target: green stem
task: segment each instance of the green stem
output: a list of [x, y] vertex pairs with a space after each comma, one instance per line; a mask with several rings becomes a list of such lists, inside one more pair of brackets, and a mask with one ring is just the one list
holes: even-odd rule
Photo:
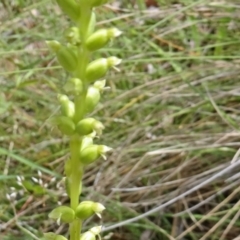
[[[71, 174], [69, 183], [70, 187], [70, 205], [72, 209], [76, 210], [77, 207], [79, 203], [79, 197], [81, 193], [82, 189], [82, 183], [83, 167], [80, 162], [80, 152], [82, 141], [78, 135], [75, 135], [71, 137], [70, 142], [71, 162]], [[81, 231], [82, 225], [82, 221], [76, 218], [70, 225], [70, 240], [80, 240]]]
[[[81, 165], [79, 160], [80, 156], [81, 140], [78, 135], [74, 135], [73, 137], [72, 135], [70, 142], [71, 162], [71, 176], [69, 177], [70, 195], [70, 204], [72, 209], [76, 210], [77, 207], [79, 203], [79, 196], [81, 192], [82, 184], [83, 167]], [[81, 226], [81, 222], [79, 219], [75, 219], [73, 223], [71, 223], [70, 228], [70, 240], [79, 240], [80, 238]]]
[[[80, 28], [81, 44], [78, 55], [79, 59], [79, 64], [78, 69], [75, 76], [82, 80], [83, 84], [83, 91], [80, 95], [76, 95], [74, 100], [75, 104], [75, 115], [74, 120], [76, 124], [79, 121], [84, 118], [85, 110], [85, 101], [88, 85], [86, 81], [85, 72], [90, 59], [90, 53], [85, 46], [85, 42], [87, 37], [89, 25], [91, 17], [91, 10], [88, 6], [83, 4], [81, 7], [81, 15], [79, 25]], [[82, 187], [82, 183], [83, 167], [80, 162], [80, 152], [82, 141], [77, 135], [72, 136], [70, 142], [71, 160], [71, 164], [72, 170], [71, 168], [70, 185], [70, 190], [71, 208], [75, 210], [79, 203], [79, 197], [81, 193]], [[82, 221], [76, 218], [70, 225], [70, 240], [80, 240], [81, 231], [82, 225]]]
[[83, 46], [79, 49], [79, 65], [78, 69], [79, 69], [77, 73], [77, 77], [82, 80], [83, 86], [83, 90], [81, 94], [75, 96], [75, 115], [74, 119], [75, 123], [77, 123], [82, 119], [83, 119], [85, 111], [85, 100], [87, 92], [88, 85], [86, 82], [85, 75], [85, 71], [87, 66], [89, 62], [90, 55], [88, 50]]
[[82, 5], [84, 6], [81, 6], [81, 16], [79, 24], [81, 41], [81, 45], [79, 49], [78, 55], [79, 61], [78, 69], [76, 73], [76, 77], [82, 80], [83, 86], [83, 91], [80, 96], [75, 96], [75, 116], [74, 120], [76, 124], [80, 120], [84, 117], [84, 112], [85, 100], [87, 92], [88, 85], [86, 80], [85, 73], [88, 64], [90, 59], [90, 53], [86, 47], [85, 44], [87, 37], [89, 25], [91, 18], [92, 10], [87, 6]]

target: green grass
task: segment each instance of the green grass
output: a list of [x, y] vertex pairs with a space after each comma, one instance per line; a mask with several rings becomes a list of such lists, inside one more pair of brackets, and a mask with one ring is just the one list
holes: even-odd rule
[[[115, 55], [123, 59], [120, 73], [111, 71], [106, 79], [111, 89], [105, 93], [100, 104], [94, 114], [105, 124], [106, 128], [101, 142], [116, 149], [107, 161], [100, 161], [95, 165], [89, 167], [84, 178], [83, 199], [92, 199], [104, 203], [107, 207], [103, 221], [106, 228], [111, 230], [103, 232], [102, 236], [112, 236], [110, 239], [129, 240], [150, 239], [231, 240], [240, 236], [239, 205], [240, 193], [238, 173], [239, 167], [185, 197], [162, 209], [137, 221], [125, 221], [139, 216], [182, 194], [227, 168], [240, 146], [239, 136], [240, 108], [240, 27], [239, 22], [240, 6], [237, 0], [208, 2], [201, 0], [155, 1], [160, 7], [153, 10], [145, 5], [145, 0], [134, 1], [122, 1], [119, 7], [105, 7], [98, 10], [99, 27], [116, 26], [125, 33], [112, 44], [93, 57]], [[57, 95], [68, 76], [59, 66], [54, 56], [47, 48], [44, 41], [52, 39], [61, 40], [62, 33], [70, 24], [52, 0], [34, 0], [22, 1], [1, 1], [0, 9], [0, 150], [0, 239], [7, 240], [17, 239], [24, 240], [41, 238], [41, 232], [57, 230], [61, 233], [66, 234], [67, 227], [58, 227], [46, 217], [59, 200], [63, 204], [67, 204], [68, 200], [60, 183], [64, 162], [68, 157], [68, 138], [62, 138], [61, 134], [50, 126], [47, 119], [58, 111]], [[30, 177], [40, 178], [38, 170], [42, 171], [42, 183], [49, 185], [44, 192]], [[17, 176], [24, 176], [28, 190], [23, 192], [23, 188], [17, 185]], [[14, 191], [18, 193], [15, 200], [9, 201], [6, 196]], [[120, 227], [111, 227], [118, 223]]]

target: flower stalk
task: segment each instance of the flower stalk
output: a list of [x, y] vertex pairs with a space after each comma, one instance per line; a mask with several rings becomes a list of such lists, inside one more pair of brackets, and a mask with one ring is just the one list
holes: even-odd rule
[[[92, 59], [93, 53], [106, 45], [122, 33], [117, 28], [103, 29], [95, 30], [96, 18], [94, 8], [102, 5], [108, 2], [108, 0], [82, 0], [78, 1], [72, 0], [56, 0], [62, 11], [76, 24], [69, 29], [65, 33], [66, 44], [57, 42], [56, 40], [46, 42], [52, 51], [56, 54], [59, 64], [72, 75], [63, 88], [63, 93], [59, 93], [58, 96], [61, 112], [58, 116], [53, 117], [52, 122], [63, 134], [69, 136], [70, 154], [70, 159], [65, 162], [65, 179], [66, 191], [70, 199], [70, 205], [58, 207], [52, 210], [49, 216], [59, 224], [64, 223], [69, 223], [69, 240], [89, 240], [96, 239], [100, 232], [102, 227], [98, 225], [84, 233], [81, 232], [83, 221], [95, 214], [100, 217], [105, 208], [102, 204], [87, 200], [80, 202], [80, 197], [82, 189], [82, 177], [84, 173], [84, 167], [96, 161], [100, 158], [106, 159], [106, 154], [112, 148], [102, 145], [98, 145], [94, 144], [94, 138], [101, 135], [104, 125], [96, 119], [88, 116], [96, 107], [105, 88], [106, 80], [103, 79], [109, 70], [119, 64], [121, 60], [114, 56], [108, 58]], [[44, 240], [60, 239], [68, 239], [64, 236], [52, 233], [44, 233]]]

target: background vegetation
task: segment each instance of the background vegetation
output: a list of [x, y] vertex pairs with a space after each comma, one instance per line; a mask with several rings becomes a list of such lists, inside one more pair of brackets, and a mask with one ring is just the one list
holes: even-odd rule
[[[109, 56], [113, 54], [124, 59], [120, 73], [112, 72], [106, 77], [112, 89], [105, 94], [95, 114], [106, 124], [103, 142], [116, 149], [106, 162], [100, 161], [94, 166], [90, 166], [84, 178], [83, 198], [100, 201], [108, 206], [103, 219], [106, 230], [103, 234], [103, 239], [126, 240], [189, 240], [209, 239], [214, 240], [240, 239], [240, 193], [239, 164], [231, 165], [231, 159], [238, 161], [240, 142], [239, 122], [240, 117], [240, 4], [238, 0], [209, 1], [205, 0], [175, 0], [129, 1], [119, 1], [98, 10], [99, 27], [116, 26], [125, 33], [115, 43], [102, 51], [101, 55]], [[49, 0], [2, 0], [0, 4], [0, 173], [0, 239], [9, 240], [16, 239], [23, 240], [38, 239], [43, 231], [50, 231], [57, 228], [59, 233], [65, 233], [67, 227], [60, 228], [47, 218], [47, 213], [58, 204], [67, 204], [68, 200], [60, 181], [63, 170], [63, 162], [68, 158], [67, 142], [56, 129], [52, 129], [46, 120], [58, 111], [56, 96], [67, 77], [45, 45], [44, 41], [53, 39], [61, 40], [62, 32], [70, 23], [63, 15], [55, 3]], [[142, 214], [154, 209], [154, 213], [145, 217]], [[172, 199], [172, 204], [165, 204], [160, 210], [156, 208]], [[138, 216], [142, 218], [136, 221], [124, 221]], [[24, 178], [24, 188], [17, 183]], [[184, 194], [195, 187], [198, 190], [188, 194]], [[203, 187], [196, 187], [208, 179]], [[181, 193], [187, 196], [176, 199]], [[226, 174], [217, 174], [225, 169]]]

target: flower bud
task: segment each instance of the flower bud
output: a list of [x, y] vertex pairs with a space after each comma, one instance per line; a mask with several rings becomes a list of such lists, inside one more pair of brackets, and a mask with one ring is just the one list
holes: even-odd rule
[[56, 208], [49, 213], [49, 218], [56, 220], [59, 225], [61, 223], [59, 222], [70, 223], [75, 219], [75, 213], [73, 209], [69, 207], [65, 206], [61, 206]]
[[88, 231], [90, 231], [96, 235], [97, 235], [101, 232], [102, 228], [102, 226], [97, 226], [92, 228]]
[[61, 111], [63, 115], [69, 117], [69, 118], [73, 118], [75, 113], [75, 105], [67, 96], [62, 94], [58, 94], [58, 99], [61, 105]]
[[116, 66], [120, 64], [122, 60], [114, 56], [107, 58], [108, 67], [110, 67], [108, 68], [112, 67]]
[[74, 52], [73, 48], [68, 47], [66, 46], [62, 46], [56, 53], [59, 64], [66, 70], [70, 72], [72, 72], [76, 70], [78, 62], [77, 54]]
[[96, 240], [96, 235], [93, 233], [89, 231], [88, 231], [84, 233], [83, 233], [80, 238], [80, 240]]
[[87, 135], [93, 132], [94, 131], [99, 135], [101, 135], [104, 128], [103, 124], [102, 123], [98, 121], [93, 118], [88, 118], [81, 120], [76, 126], [76, 132], [81, 135]]
[[96, 81], [93, 85], [95, 88], [99, 89], [100, 93], [101, 92], [107, 87], [105, 87], [106, 83], [106, 80], [98, 80], [100, 81]]
[[77, 78], [72, 78], [68, 80], [64, 86], [65, 87], [63, 87], [66, 92], [69, 93], [73, 94], [78, 95], [82, 92], [83, 86], [83, 84], [81, 80]]
[[82, 150], [81, 149], [80, 155], [80, 159], [81, 163], [87, 165], [92, 163], [96, 161], [101, 155], [99, 152], [99, 146], [97, 145], [91, 145], [87, 147]]
[[66, 240], [68, 239], [61, 235], [58, 235], [52, 232], [50, 232], [42, 234], [44, 235], [44, 238], [42, 239], [47, 240]]
[[108, 151], [112, 150], [112, 149], [106, 146], [102, 145], [91, 145], [81, 150], [80, 155], [80, 159], [81, 163], [86, 165], [90, 164], [94, 162], [101, 156], [105, 159], [106, 159], [106, 155], [105, 155]]
[[51, 40], [53, 41], [46, 41], [46, 43], [51, 50], [56, 53], [62, 46], [61, 43], [55, 40]]
[[72, 45], [77, 46], [79, 46], [81, 41], [80, 40], [80, 32], [79, 28], [75, 27], [70, 27], [72, 28], [67, 29], [64, 34], [67, 41], [69, 43]]
[[75, 125], [73, 121], [68, 117], [64, 116], [56, 116], [52, 118], [51, 119], [51, 123], [56, 125], [58, 128], [62, 133], [67, 135], [70, 136], [75, 132]]
[[100, 203], [89, 201], [82, 201], [78, 206], [76, 210], [76, 217], [81, 218], [79, 219], [84, 220], [90, 217], [95, 214], [97, 214], [101, 219], [101, 215], [102, 211], [106, 208]]
[[101, 58], [96, 60], [92, 62], [87, 66], [86, 73], [86, 77], [89, 82], [92, 82], [97, 80], [105, 76], [107, 72], [110, 68], [115, 66], [121, 63], [121, 59], [120, 59], [116, 57], [111, 57], [107, 58]]
[[100, 218], [101, 218], [102, 211], [106, 209], [105, 208], [101, 203], [95, 202], [94, 203], [92, 207], [93, 210], [96, 215]]
[[79, 150], [82, 150], [88, 146], [92, 145], [93, 143], [93, 139], [96, 135], [96, 133], [94, 132], [89, 135], [87, 136], [84, 136], [82, 140], [81, 149]]
[[92, 34], [87, 40], [86, 43], [86, 47], [87, 45], [88, 50], [93, 51], [97, 50], [103, 47], [112, 39], [121, 35], [122, 32], [120, 31], [116, 28], [112, 28], [108, 29], [101, 29]]
[[80, 7], [78, 3], [74, 0], [56, 0], [58, 4], [64, 13], [70, 17], [71, 19], [72, 20], [76, 22], [79, 20], [80, 14]]
[[85, 101], [85, 109], [87, 113], [92, 112], [95, 108], [100, 100], [101, 96], [99, 89], [93, 86], [90, 86], [88, 89]]
[[81, 235], [80, 240], [96, 240], [96, 236], [99, 235], [100, 231], [101, 233], [102, 226], [97, 226], [90, 229], [90, 230], [86, 232]]

